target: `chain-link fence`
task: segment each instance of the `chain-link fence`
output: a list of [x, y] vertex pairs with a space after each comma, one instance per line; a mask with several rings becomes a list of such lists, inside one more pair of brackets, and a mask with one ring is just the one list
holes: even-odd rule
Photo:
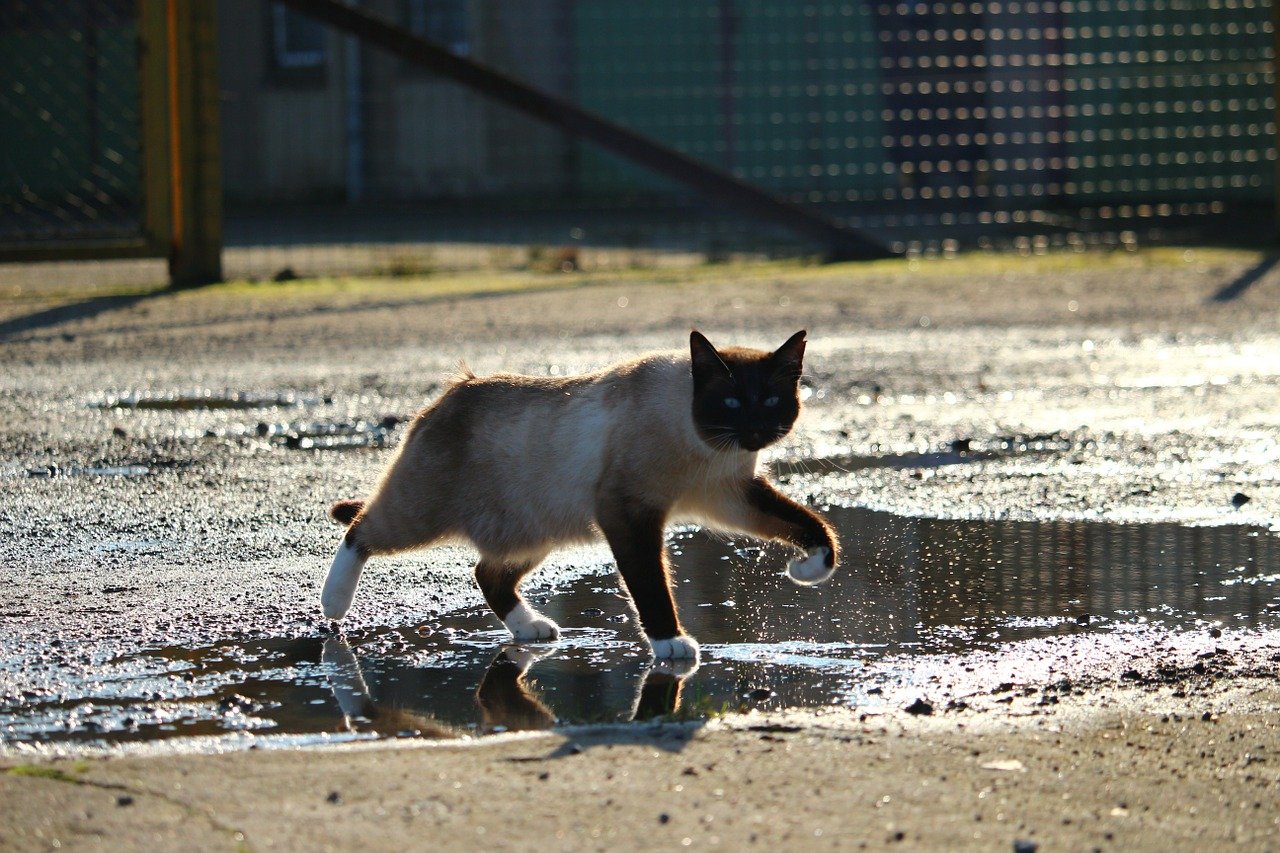
[[[991, 0], [987, 2], [725, 0], [363, 0], [348, 5], [704, 163], [748, 185], [901, 252], [946, 252], [986, 246], [1030, 251], [1150, 241], [1270, 239], [1276, 186], [1271, 9], [1267, 0]], [[414, 274], [459, 267], [602, 268], [821, 252], [810, 237], [661, 175], [583, 137], [579, 129], [554, 126], [307, 16], [300, 3], [218, 0], [218, 82], [227, 275], [257, 277], [344, 273]], [[133, 6], [123, 0], [6, 3], [0, 12], [0, 115], [5, 174], [0, 183], [3, 242], [128, 233], [139, 223], [139, 155]]]
[[136, 3], [123, 0], [14, 0], [0, 4], [0, 245], [49, 248], [49, 252], [88, 241], [101, 245], [142, 241], [142, 171]]

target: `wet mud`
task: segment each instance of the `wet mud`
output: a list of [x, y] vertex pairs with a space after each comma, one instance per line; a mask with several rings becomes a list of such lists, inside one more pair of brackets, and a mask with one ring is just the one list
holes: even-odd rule
[[[1276, 275], [1226, 303], [1212, 300], [1257, 261], [1190, 252], [1175, 259], [1114, 258], [1052, 266], [870, 271], [843, 267], [751, 275], [731, 270], [695, 282], [601, 281], [569, 289], [456, 298], [407, 282], [335, 293], [322, 286], [281, 293], [210, 290], [57, 322], [11, 337], [1, 350], [0, 439], [0, 752], [124, 743], [174, 746], [208, 734], [231, 746], [360, 738], [433, 737], [660, 716], [700, 720], [734, 709], [841, 708], [869, 714], [913, 708], [922, 715], [1009, 698], [1019, 714], [1087, 683], [1145, 689], [1182, 677], [1203, 680], [1178, 713], [1208, 713], [1230, 660], [1276, 668], [1280, 435]], [[409, 415], [434, 399], [460, 358], [477, 371], [561, 375], [682, 343], [694, 325], [727, 342], [762, 346], [808, 328], [806, 416], [770, 461], [787, 494], [830, 510], [845, 539], [845, 567], [829, 586], [800, 590], [781, 576], [786, 552], [682, 532], [673, 539], [682, 617], [705, 651], [696, 673], [654, 668], [604, 550], [557, 553], [531, 580], [531, 597], [566, 629], [559, 644], [517, 648], [479, 601], [465, 548], [404, 555], [371, 564], [342, 638], [325, 632], [315, 599], [340, 531], [325, 518], [332, 501], [367, 495]], [[10, 302], [6, 317], [30, 313], [26, 303]]]
[[277, 408], [289, 408], [331, 402], [321, 397], [310, 397], [289, 392], [273, 393], [258, 393], [242, 391], [190, 391], [178, 393], [163, 393], [137, 392], [110, 396], [96, 405], [102, 409], [120, 409], [166, 411], [225, 410], [247, 410]]
[[809, 457], [798, 456], [779, 459], [770, 466], [774, 473], [782, 475], [806, 474], [813, 475], [845, 474], [875, 469], [915, 471], [984, 462], [1026, 458], [1049, 457], [1066, 453], [1075, 446], [1071, 436], [1059, 433], [1031, 436], [999, 436], [980, 441], [967, 438], [951, 440], [945, 448], [923, 452], [855, 454]]
[[845, 564], [832, 581], [822, 587], [795, 587], [780, 573], [786, 555], [781, 548], [745, 546], [698, 532], [679, 533], [671, 541], [678, 602], [686, 629], [703, 643], [703, 662], [696, 668], [654, 665], [640, 639], [632, 611], [612, 572], [602, 569], [530, 596], [565, 632], [559, 643], [518, 646], [483, 607], [468, 608], [411, 624], [356, 629], [346, 636], [321, 629], [303, 636], [242, 638], [202, 645], [138, 645], [95, 667], [91, 677], [45, 665], [36, 688], [11, 691], [0, 699], [0, 730], [10, 744], [107, 744], [219, 735], [289, 736], [305, 742], [355, 738], [456, 737], [575, 724], [666, 718], [700, 720], [731, 710], [842, 707], [876, 712], [896, 703], [917, 714], [967, 707], [966, 696], [990, 688], [969, 676], [976, 669], [1025, 672], [1028, 683], [1043, 679], [1045, 659], [1057, 660], [1056, 683], [1082, 683], [1092, 678], [1160, 679], [1160, 671], [1138, 673], [1117, 661], [1183, 643], [1240, 642], [1280, 627], [1280, 535], [1255, 527], [920, 519], [838, 506], [827, 511], [841, 533]]

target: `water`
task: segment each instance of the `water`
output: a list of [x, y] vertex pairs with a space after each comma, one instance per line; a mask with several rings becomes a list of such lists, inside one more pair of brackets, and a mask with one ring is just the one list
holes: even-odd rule
[[179, 393], [154, 394], [146, 392], [136, 392], [109, 396], [96, 406], [102, 409], [118, 409], [176, 411], [207, 410], [247, 410], [283, 407], [287, 408], [318, 404], [329, 401], [324, 398], [297, 394], [290, 392], [259, 394], [254, 392], [197, 390]]
[[1256, 528], [914, 519], [854, 508], [829, 511], [842, 536], [845, 564], [831, 583], [815, 588], [796, 587], [782, 576], [783, 549], [742, 548], [702, 534], [680, 533], [672, 543], [681, 620], [703, 645], [703, 662], [696, 671], [652, 665], [612, 573], [605, 571], [530, 597], [565, 630], [559, 644], [515, 647], [489, 612], [479, 607], [393, 628], [291, 638], [229, 640], [199, 647], [141, 647], [60, 688], [7, 695], [0, 704], [0, 732], [11, 743], [101, 744], [244, 733], [326, 739], [373, 737], [444, 737], [669, 716], [691, 719], [740, 708], [841, 706], [874, 709], [924, 690], [963, 695], [965, 681], [999, 669], [1041, 678], [1049, 671], [1075, 678], [1117, 656], [1140, 654], [1215, 630], [1241, 635], [1280, 628], [1280, 536]]

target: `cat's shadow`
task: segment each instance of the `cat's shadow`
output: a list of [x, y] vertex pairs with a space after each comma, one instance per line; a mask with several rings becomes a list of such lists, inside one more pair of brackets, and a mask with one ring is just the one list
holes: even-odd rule
[[[580, 753], [585, 747], [608, 744], [642, 743], [673, 751], [682, 749], [702, 720], [680, 718], [682, 686], [696, 665], [663, 664], [650, 667], [638, 680], [627, 723], [604, 725], [579, 725], [565, 729], [570, 738], [544, 757], [553, 758]], [[472, 733], [424, 714], [374, 700], [358, 658], [342, 634], [325, 638], [320, 659], [326, 664], [329, 682], [348, 731], [392, 737], [408, 733], [427, 738], [460, 738]], [[474, 696], [480, 715], [480, 730], [486, 734], [546, 730], [554, 728], [559, 721], [526, 679], [530, 669], [541, 659], [552, 655], [555, 648], [514, 645], [503, 647], [489, 664]], [[658, 720], [672, 724], [655, 727], [630, 724]]]

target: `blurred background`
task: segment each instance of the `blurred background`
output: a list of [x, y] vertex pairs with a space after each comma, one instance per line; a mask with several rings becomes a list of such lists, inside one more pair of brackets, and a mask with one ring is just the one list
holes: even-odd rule
[[[452, 269], [620, 269], [746, 259], [944, 255], [971, 250], [1037, 252], [1178, 242], [1263, 244], [1274, 239], [1276, 137], [1272, 5], [1264, 0], [993, 0], [989, 2], [732, 0], [368, 0], [344, 4], [314, 0], [6, 0], [0, 4], [0, 284], [56, 274], [65, 281], [200, 281], [348, 274], [421, 275]], [[324, 16], [335, 5], [406, 39], [400, 54]], [[824, 235], [824, 227], [855, 237], [850, 245]], [[528, 114], [552, 102], [552, 121]]]

